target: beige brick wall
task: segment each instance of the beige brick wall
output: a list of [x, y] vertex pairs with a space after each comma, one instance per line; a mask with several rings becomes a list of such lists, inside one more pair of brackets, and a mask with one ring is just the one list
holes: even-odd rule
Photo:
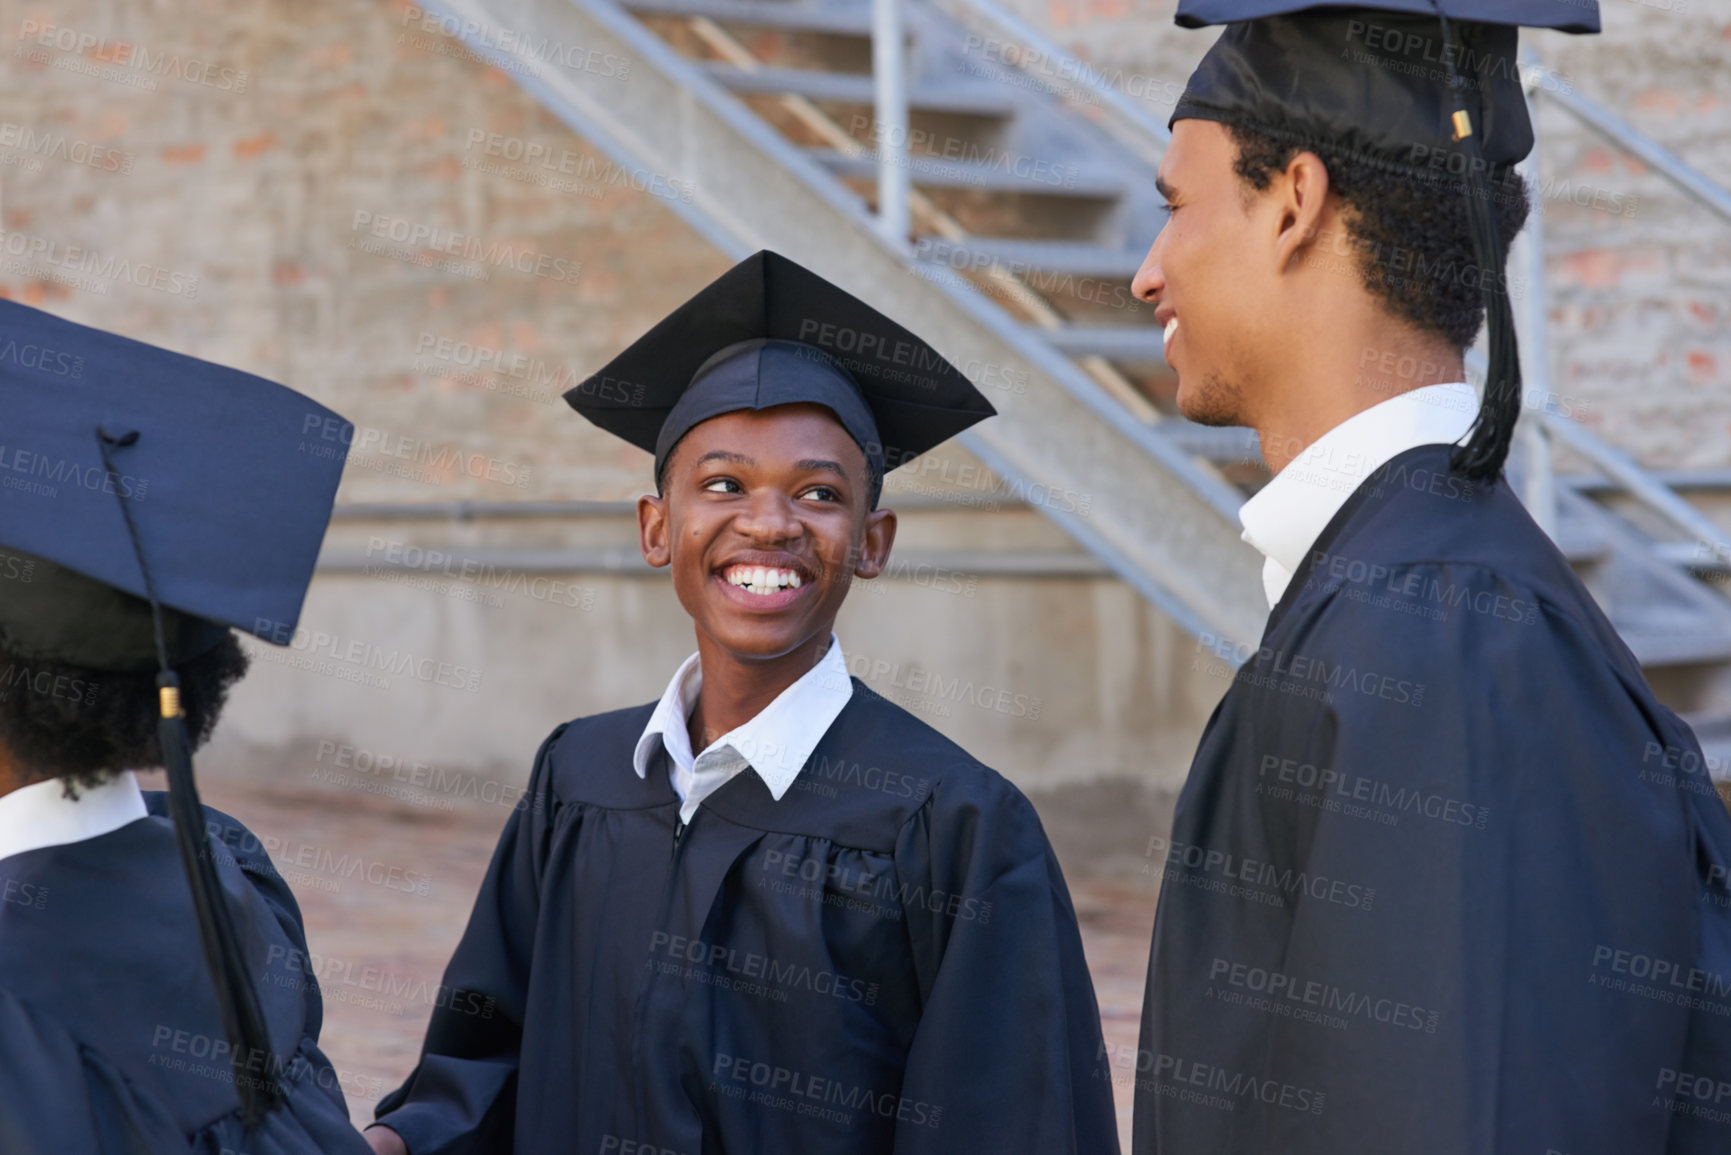
[[[2, 161], [4, 228], [52, 247], [8, 262], [0, 278], [6, 294], [69, 316], [278, 379], [327, 403], [362, 426], [343, 501], [627, 497], [642, 482], [640, 456], [576, 419], [555, 395], [728, 264], [500, 72], [472, 60], [454, 40], [404, 27], [407, 5], [365, 0], [195, 0], [154, 4], [84, 1], [4, 5], [3, 118], [23, 130], [123, 151], [127, 172], [106, 171], [0, 143], [0, 154], [39, 160], [40, 172]], [[198, 279], [196, 295], [146, 288], [65, 267], [69, 246]], [[468, 149], [472, 132], [539, 145], [587, 179], [485, 156], [486, 139]], [[424, 371], [476, 376], [455, 354], [459, 342], [524, 359], [521, 377], [479, 374], [483, 387]], [[410, 248], [389, 238], [417, 228], [416, 249], [451, 248], [455, 269], [423, 268], [396, 258]], [[577, 191], [550, 189], [475, 168], [489, 159], [516, 173], [569, 181]], [[146, 71], [161, 57], [180, 59], [180, 74]], [[481, 457], [457, 464], [447, 445]]]

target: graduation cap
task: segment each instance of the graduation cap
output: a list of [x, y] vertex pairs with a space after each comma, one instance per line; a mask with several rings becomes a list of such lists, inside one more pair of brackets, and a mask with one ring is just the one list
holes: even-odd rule
[[19, 658], [56, 661], [107, 671], [158, 670], [161, 715], [158, 730], [182, 863], [188, 877], [204, 949], [234, 1057], [236, 1086], [246, 1120], [256, 1122], [276, 1101], [274, 1082], [258, 1079], [259, 1056], [272, 1054], [265, 1020], [207, 842], [174, 666], [214, 648], [233, 626], [281, 644], [292, 636], [330, 512], [353, 427], [323, 406], [267, 380], [74, 323], [10, 301], [0, 302], [0, 606], [0, 646]]
[[1392, 171], [1438, 182], [1439, 195], [1454, 195], [1464, 185], [1473, 250], [1486, 307], [1488, 371], [1483, 400], [1468, 442], [1455, 453], [1454, 467], [1475, 478], [1492, 479], [1501, 471], [1520, 411], [1521, 382], [1512, 309], [1503, 280], [1507, 241], [1497, 233], [1494, 208], [1511, 168], [1532, 150], [1533, 134], [1517, 64], [1519, 26], [1592, 33], [1600, 31], [1597, 0], [1387, 0], [1351, 6], [1302, 0], [1180, 0], [1175, 20], [1182, 26], [1229, 25], [1196, 68], [1170, 119], [1205, 119], [1248, 128], [1312, 151], [1341, 153]]
[[667, 316], [595, 374], [563, 394], [571, 406], [596, 425], [654, 454], [658, 488], [671, 450], [694, 425], [723, 413], [813, 402], [829, 409], [866, 455], [871, 477], [871, 504], [875, 507], [883, 474], [996, 412], [963, 373], [923, 340], [847, 292], [778, 253], [764, 250], [744, 259]]

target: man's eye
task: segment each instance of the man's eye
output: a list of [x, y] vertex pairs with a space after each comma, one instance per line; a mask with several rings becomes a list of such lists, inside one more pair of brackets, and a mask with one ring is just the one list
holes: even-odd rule
[[836, 502], [841, 500], [839, 492], [832, 487], [824, 486], [817, 486], [807, 491], [805, 496], [824, 502]]
[[706, 491], [725, 493], [740, 493], [744, 491], [735, 480], [725, 477], [717, 477], [703, 484], [702, 488]]

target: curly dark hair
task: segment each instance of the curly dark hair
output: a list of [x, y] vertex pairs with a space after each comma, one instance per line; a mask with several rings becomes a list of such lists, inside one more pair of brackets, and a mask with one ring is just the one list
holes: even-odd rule
[[[1504, 270], [1478, 270], [1468, 217], [1468, 184], [1458, 176], [1410, 172], [1341, 152], [1312, 147], [1325, 165], [1331, 187], [1346, 205], [1347, 229], [1365, 287], [1396, 316], [1463, 349], [1471, 345], [1484, 321], [1483, 279], [1501, 287]], [[1239, 150], [1234, 172], [1253, 190], [1266, 190], [1274, 174], [1282, 170], [1302, 147], [1241, 123], [1227, 125]], [[1519, 173], [1506, 168], [1485, 184], [1494, 205], [1497, 229], [1506, 247], [1525, 224], [1529, 206], [1526, 185]]]
[[[99, 786], [124, 770], [161, 766], [162, 757], [157, 735], [158, 693], [155, 671], [116, 673], [50, 661], [21, 658], [0, 648], [0, 742], [26, 782], [58, 777], [70, 788]], [[245, 674], [250, 661], [231, 631], [213, 649], [175, 668], [181, 682], [187, 732], [195, 748], [207, 739], [218, 718], [230, 687]]]

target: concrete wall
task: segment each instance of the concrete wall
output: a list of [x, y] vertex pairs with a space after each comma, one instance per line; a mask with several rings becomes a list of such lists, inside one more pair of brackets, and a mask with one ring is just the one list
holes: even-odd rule
[[[633, 519], [611, 515], [424, 523], [344, 520], [327, 541], [327, 560], [342, 568], [317, 580], [294, 642], [286, 650], [249, 642], [255, 668], [237, 692], [212, 761], [298, 778], [330, 772], [340, 761], [418, 767], [392, 777], [408, 788], [473, 772], [505, 782], [523, 782], [533, 750], [554, 724], [576, 715], [653, 700], [694, 644], [691, 627], [662, 573], [563, 568], [559, 553], [612, 548], [623, 558], [636, 551]], [[903, 570], [854, 589], [837, 626], [855, 675], [1038, 795], [1071, 862], [1138, 867], [1149, 824], [1164, 820], [1208, 712], [1225, 687], [1225, 666], [1199, 658], [1196, 644], [1121, 582], [1106, 576], [1028, 578], [969, 570], [954, 558], [1001, 559], [1013, 548], [1083, 562], [1042, 518], [1029, 511], [964, 515], [916, 506], [902, 515]]]

